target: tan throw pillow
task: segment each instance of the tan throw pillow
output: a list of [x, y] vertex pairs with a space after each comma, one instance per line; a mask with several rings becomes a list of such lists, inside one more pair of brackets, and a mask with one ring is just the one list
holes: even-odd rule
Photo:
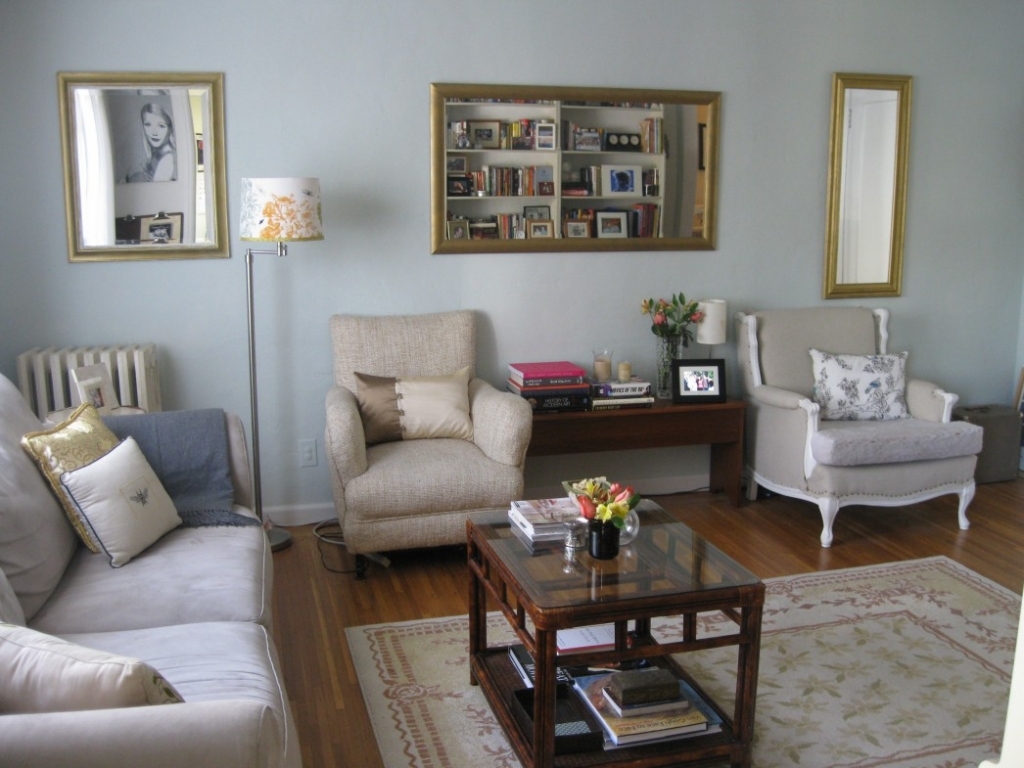
[[120, 567], [182, 523], [173, 502], [133, 438], [129, 436], [110, 452], [90, 464], [62, 475], [61, 485], [68, 502], [68, 509], [73, 511], [79, 525], [90, 532], [114, 567]]
[[388, 441], [435, 438], [473, 439], [473, 428], [469, 410], [468, 386], [471, 375], [470, 367], [466, 367], [448, 376], [382, 377], [356, 372], [357, 389], [356, 394], [367, 443], [371, 445]]
[[60, 480], [61, 475], [90, 463], [103, 456], [118, 444], [118, 438], [104, 424], [97, 410], [91, 404], [83, 404], [75, 410], [67, 420], [53, 428], [24, 435], [21, 440], [22, 447], [37, 464], [50, 485], [82, 540], [94, 552], [100, 551], [99, 543], [82, 524], [75, 512], [71, 509], [61, 487]]
[[0, 714], [55, 712], [130, 707], [154, 704], [179, 703], [184, 700], [168, 681], [154, 669], [142, 661], [88, 648], [23, 627], [0, 623]]

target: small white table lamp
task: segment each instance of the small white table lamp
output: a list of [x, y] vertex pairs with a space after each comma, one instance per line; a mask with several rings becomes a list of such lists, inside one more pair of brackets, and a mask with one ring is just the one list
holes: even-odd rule
[[706, 299], [698, 302], [698, 309], [704, 313], [704, 317], [697, 327], [696, 341], [701, 344], [710, 345], [725, 344], [727, 336], [727, 301], [718, 299]]
[[254, 242], [273, 242], [277, 244], [275, 249], [256, 250], [248, 248], [246, 254], [249, 362], [253, 459], [254, 510], [266, 528], [272, 551], [283, 549], [291, 545], [291, 536], [285, 529], [269, 526], [263, 515], [260, 464], [256, 362], [254, 335], [253, 271], [251, 262], [256, 254], [287, 256], [287, 243], [323, 239], [319, 180], [315, 178], [243, 178], [242, 183], [242, 203], [240, 240]]

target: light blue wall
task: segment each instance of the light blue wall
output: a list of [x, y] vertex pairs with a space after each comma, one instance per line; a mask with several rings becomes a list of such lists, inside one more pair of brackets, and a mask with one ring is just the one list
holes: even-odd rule
[[[323, 398], [331, 380], [327, 317], [334, 312], [391, 313], [473, 308], [484, 314], [478, 372], [500, 386], [510, 360], [568, 358], [586, 364], [593, 346], [608, 346], [649, 374], [655, 350], [638, 302], [673, 290], [729, 300], [730, 310], [820, 304], [830, 82], [833, 71], [911, 74], [914, 90], [903, 297], [866, 302], [892, 309], [892, 349], [909, 349], [912, 374], [938, 381], [970, 403], [1010, 402], [1022, 358], [1021, 321], [1024, 226], [1024, 98], [1024, 2], [994, 0], [589, 0], [310, 2], [183, 0], [172, 4], [122, 0], [0, 0], [0, 323], [0, 372], [14, 378], [16, 354], [32, 346], [147, 341], [159, 343], [164, 400], [167, 408], [218, 406], [248, 412], [244, 269], [237, 233], [237, 198], [242, 176], [319, 175], [323, 191], [326, 241], [294, 246], [287, 260], [267, 259], [256, 264], [265, 504], [318, 515], [329, 507], [329, 486], [322, 453]], [[716, 252], [435, 256], [429, 254], [428, 85], [433, 81], [633, 86], [711, 90], [723, 92], [719, 243]], [[182, 262], [68, 264], [66, 253], [56, 86], [57, 71], [224, 71], [232, 259]], [[638, 481], [706, 473], [706, 451], [695, 449], [540, 460], [527, 467], [530, 488], [551, 487], [562, 477], [596, 470]], [[295, 441], [313, 436], [321, 446], [320, 466], [299, 470]], [[715, 354], [734, 355], [733, 340]]]

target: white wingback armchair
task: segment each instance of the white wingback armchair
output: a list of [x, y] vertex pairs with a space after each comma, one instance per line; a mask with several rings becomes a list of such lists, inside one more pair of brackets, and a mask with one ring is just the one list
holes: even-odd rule
[[780, 494], [810, 501], [819, 507], [823, 523], [821, 546], [831, 546], [834, 521], [840, 508], [850, 505], [901, 506], [946, 494], [959, 495], [959, 527], [966, 530], [969, 525], [966, 512], [975, 491], [974, 470], [982, 442], [982, 428], [950, 418], [958, 396], [942, 391], [937, 385], [907, 378], [905, 400], [909, 418], [878, 420], [825, 420], [814, 397], [815, 375], [810, 349], [848, 355], [886, 354], [888, 310], [853, 307], [822, 307], [739, 313], [736, 317], [739, 364], [747, 401], [746, 466], [748, 499], [755, 500], [759, 485]]
[[[325, 443], [335, 505], [347, 550], [356, 555], [356, 578], [362, 578], [366, 569], [366, 554], [465, 542], [465, 520], [470, 511], [507, 506], [522, 494], [525, 456], [532, 432], [532, 410], [525, 400], [474, 376], [477, 316], [470, 310], [434, 314], [378, 317], [336, 315], [330, 318], [335, 384], [327, 393]], [[367, 377], [448, 377], [468, 367], [468, 385], [462, 382], [462, 398], [467, 397], [471, 427], [461, 437], [407, 438], [405, 424], [413, 414], [410, 392], [398, 392], [396, 413], [401, 413], [403, 436], [369, 444], [359, 404], [367, 416]], [[425, 421], [445, 420], [445, 407], [430, 401], [427, 411], [416, 411], [420, 428]], [[426, 433], [446, 434], [443, 427]]]

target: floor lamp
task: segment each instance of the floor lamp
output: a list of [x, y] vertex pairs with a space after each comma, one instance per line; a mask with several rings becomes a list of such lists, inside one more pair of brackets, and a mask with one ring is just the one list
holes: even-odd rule
[[291, 535], [287, 530], [269, 525], [263, 514], [260, 463], [260, 456], [253, 292], [253, 257], [257, 255], [275, 255], [282, 257], [287, 255], [287, 243], [323, 239], [319, 182], [317, 178], [243, 178], [242, 183], [242, 205], [240, 239], [244, 241], [276, 243], [276, 248], [259, 250], [249, 247], [246, 252], [249, 370], [253, 459], [254, 503], [255, 511], [265, 527], [272, 551], [283, 549], [291, 545]]

